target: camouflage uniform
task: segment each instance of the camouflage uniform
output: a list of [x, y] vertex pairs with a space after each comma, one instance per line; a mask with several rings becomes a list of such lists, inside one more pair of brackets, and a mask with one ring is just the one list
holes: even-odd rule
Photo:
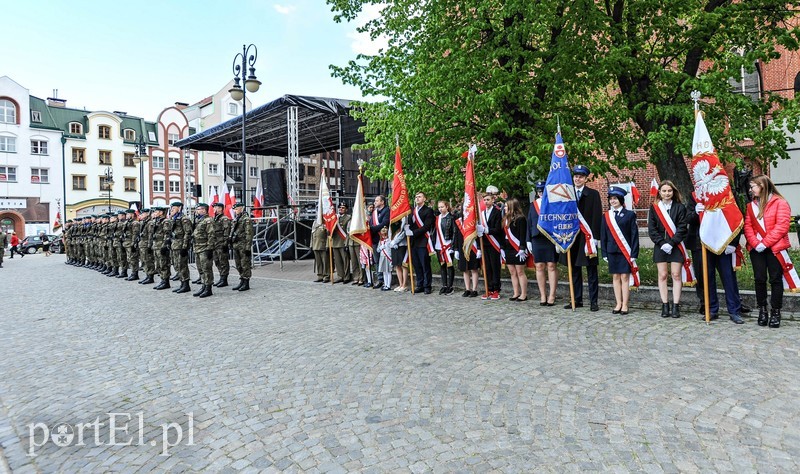
[[179, 211], [169, 218], [172, 222], [171, 235], [172, 264], [182, 283], [188, 285], [190, 277], [188, 263], [188, 255], [192, 234], [192, 223], [189, 217]]
[[236, 268], [240, 276], [240, 284], [232, 288], [235, 291], [244, 291], [249, 290], [249, 281], [251, 277], [252, 264], [251, 260], [252, 244], [254, 233], [254, 229], [249, 215], [245, 212], [243, 203], [239, 202], [233, 208], [238, 212], [232, 224], [230, 241], [234, 251], [234, 257]]
[[141, 223], [136, 217], [135, 211], [131, 209], [128, 212], [127, 227], [124, 232], [123, 237], [123, 244], [126, 254], [128, 266], [131, 272], [130, 276], [126, 278], [127, 281], [138, 280], [139, 260], [138, 238], [139, 238]]
[[[155, 259], [155, 271], [160, 275], [162, 282], [154, 288], [158, 289], [169, 288], [170, 269], [169, 248], [170, 243], [169, 239], [171, 235], [172, 227], [172, 221], [161, 216], [157, 216], [152, 223], [153, 227], [153, 231], [151, 235], [152, 249]], [[161, 210], [164, 208], [154, 208]]]
[[216, 244], [216, 234], [213, 221], [207, 214], [208, 206], [204, 204], [198, 204], [198, 209], [204, 207], [206, 211], [205, 216], [198, 213], [193, 232], [194, 250], [197, 257], [197, 266], [200, 273], [203, 288], [193, 296], [205, 297], [210, 296], [213, 283], [213, 255]]
[[117, 259], [116, 263], [119, 268], [119, 273], [118, 278], [127, 278], [128, 261], [127, 250], [125, 246], [126, 242], [129, 238], [130, 227], [130, 223], [127, 218], [127, 213], [124, 211], [117, 212], [118, 218], [116, 229], [116, 238], [114, 242], [114, 247]]
[[228, 286], [227, 281], [230, 269], [229, 254], [229, 245], [228, 240], [231, 230], [231, 221], [224, 213], [224, 206], [215, 206], [216, 212], [213, 218], [213, 223], [215, 234], [215, 245], [213, 259], [220, 275], [220, 280], [213, 285], [221, 288]]
[[155, 274], [155, 263], [151, 237], [154, 229], [153, 220], [150, 216], [150, 209], [142, 209], [142, 218], [140, 222], [139, 233], [137, 238], [139, 251], [139, 255], [146, 277], [140, 283], [145, 284], [149, 284], [154, 282], [153, 278]]

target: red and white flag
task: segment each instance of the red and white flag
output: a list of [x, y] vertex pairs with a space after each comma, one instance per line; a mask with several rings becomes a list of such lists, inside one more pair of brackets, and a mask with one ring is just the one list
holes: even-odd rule
[[[468, 151], [461, 155], [467, 159], [465, 178], [465, 185], [462, 212], [463, 218], [463, 224], [461, 227], [464, 240], [463, 248], [460, 250], [468, 262], [471, 255], [470, 249], [477, 237], [477, 214], [478, 210], [475, 203], [476, 195], [476, 189], [474, 175], [474, 161], [477, 150], [476, 146], [472, 145]], [[482, 200], [479, 204], [483, 204]]]
[[332, 236], [334, 231], [338, 225], [338, 216], [331, 197], [324, 168], [323, 167], [320, 177], [320, 190], [318, 202], [317, 217], [317, 223], [323, 222], [326, 228], [329, 236]]
[[[229, 218], [233, 219], [236, 217], [233, 208], [237, 201], [234, 188], [231, 188], [227, 194], [226, 203], [226, 207], [225, 211]], [[230, 204], [229, 209], [227, 205], [228, 201]]]
[[365, 199], [363, 191], [363, 182], [361, 173], [359, 173], [357, 190], [351, 219], [348, 231], [351, 238], [356, 241], [371, 248], [372, 244], [371, 233], [367, 221]]
[[53, 231], [57, 230], [57, 229], [61, 228], [62, 224], [61, 223], [61, 219], [60, 212], [57, 212], [55, 219], [55, 221], [52, 227]]
[[394, 171], [390, 208], [390, 224], [400, 220], [411, 213], [411, 209], [407, 187], [403, 170], [399, 144], [396, 148]]
[[651, 182], [650, 191], [650, 196], [655, 198], [658, 194], [658, 183], [654, 177]]
[[217, 199], [224, 204], [223, 215], [228, 216], [226, 217], [232, 218], [232, 210], [233, 202], [231, 202], [231, 196], [228, 190], [227, 184], [223, 180], [222, 189], [222, 195]]
[[216, 186], [212, 186], [210, 187], [209, 204], [209, 215], [212, 216], [214, 215], [214, 204], [215, 204], [220, 201], [219, 200], [219, 196], [217, 192], [217, 188]]
[[637, 204], [639, 202], [641, 195], [637, 187], [636, 186], [635, 182], [631, 182], [630, 185], [630, 190], [632, 197], [633, 204]]
[[261, 177], [259, 173], [257, 185], [253, 199], [253, 215], [255, 218], [259, 218], [263, 217], [263, 208], [264, 202]]
[[731, 188], [729, 178], [719, 159], [703, 119], [703, 114], [698, 111], [696, 115], [696, 121], [692, 146], [693, 158], [691, 165], [693, 182], [695, 187], [693, 195], [696, 202], [703, 205], [705, 209], [700, 215], [699, 237], [704, 246], [717, 255], [721, 255], [732, 240], [738, 235], [744, 224], [743, 215], [739, 209]]

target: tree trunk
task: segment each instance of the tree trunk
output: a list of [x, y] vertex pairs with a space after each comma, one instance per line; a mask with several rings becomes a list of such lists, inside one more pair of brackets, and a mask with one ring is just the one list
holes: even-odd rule
[[684, 203], [691, 197], [694, 190], [694, 186], [688, 169], [683, 156], [675, 150], [674, 145], [668, 144], [661, 159], [654, 162], [661, 180], [671, 180], [681, 193]]

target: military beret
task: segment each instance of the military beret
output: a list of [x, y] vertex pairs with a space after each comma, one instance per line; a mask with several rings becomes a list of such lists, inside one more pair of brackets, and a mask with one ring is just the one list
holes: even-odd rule
[[148, 208], [142, 208], [140, 211], [140, 213], [149, 213], [151, 210]]
[[72, 219], [69, 219], [65, 222], [70, 223], [74, 222], [73, 221]]
[[128, 208], [125, 212], [129, 214], [135, 214], [136, 212], [136, 210], [131, 208], [129, 210]]
[[97, 215], [92, 215], [87, 217], [96, 218], [99, 216]]
[[183, 203], [179, 201], [175, 201], [170, 204], [170, 206], [172, 206], [183, 207]]
[[209, 207], [209, 205], [205, 203], [198, 203], [196, 206], [196, 208], [201, 208], [208, 209]]
[[246, 205], [243, 202], [239, 201], [240, 202], [236, 202], [233, 206], [235, 208], [243, 207]]
[[213, 202], [213, 207], [220, 207], [224, 208], [225, 204], [222, 202], [215, 202], [214, 204]]

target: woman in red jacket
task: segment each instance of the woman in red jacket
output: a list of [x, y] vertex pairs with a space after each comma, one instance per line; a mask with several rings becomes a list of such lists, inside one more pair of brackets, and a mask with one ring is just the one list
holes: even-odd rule
[[[789, 205], [768, 177], [761, 175], [752, 178], [749, 185], [753, 200], [747, 207], [744, 230], [754, 273], [756, 297], [759, 308], [758, 325], [776, 328], [780, 327], [783, 290], [784, 266], [779, 259], [788, 259], [788, 253], [782, 252], [790, 247], [788, 234], [791, 218], [791, 210]], [[769, 273], [769, 281], [771, 289], [771, 313], [767, 308], [767, 273]]]

